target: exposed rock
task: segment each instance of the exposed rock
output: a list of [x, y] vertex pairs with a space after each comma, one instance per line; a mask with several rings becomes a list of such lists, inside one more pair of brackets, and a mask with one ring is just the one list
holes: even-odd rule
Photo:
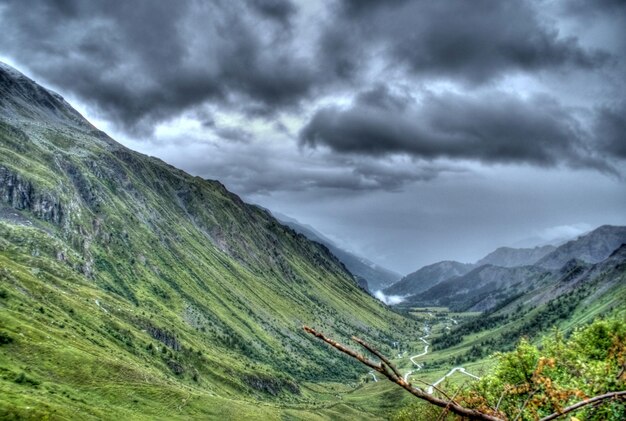
[[6, 203], [10, 206], [16, 209], [29, 211], [39, 218], [57, 224], [61, 224], [64, 217], [64, 208], [58, 199], [51, 194], [45, 193], [37, 192], [31, 182], [22, 178], [21, 176], [5, 167], [0, 166], [0, 200]]
[[180, 375], [185, 372], [184, 368], [178, 361], [171, 359], [167, 361], [168, 368], [169, 367], [176, 375]]
[[155, 339], [161, 342], [172, 349], [176, 351], [180, 351], [181, 347], [180, 343], [174, 334], [167, 331], [163, 329], [150, 325], [146, 329], [149, 334]]
[[424, 267], [406, 276], [390, 287], [385, 289], [384, 293], [388, 295], [404, 295], [421, 293], [438, 284], [449, 279], [466, 274], [475, 267], [474, 265], [462, 263], [454, 261], [442, 261]]
[[279, 395], [284, 390], [285, 390], [293, 394], [300, 394], [300, 390], [297, 384], [290, 380], [263, 375], [256, 374], [254, 375], [251, 374], [244, 377], [244, 382], [253, 389], [275, 396]]
[[626, 242], [626, 227], [604, 225], [583, 236], [562, 245], [537, 262], [537, 265], [545, 268], [554, 270], [559, 269], [571, 259], [579, 259], [588, 263], [598, 263], [604, 260], [622, 244]]

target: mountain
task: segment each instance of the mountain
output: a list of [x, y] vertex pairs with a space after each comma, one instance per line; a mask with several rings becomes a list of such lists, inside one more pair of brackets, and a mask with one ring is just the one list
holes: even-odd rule
[[409, 304], [427, 306], [433, 305], [449, 307], [454, 310], [477, 311], [487, 311], [498, 305], [502, 301], [524, 292], [536, 286], [550, 276], [550, 272], [546, 270], [532, 266], [508, 268], [489, 265], [482, 265], [461, 276], [450, 278], [435, 285], [430, 289], [407, 298], [405, 305]]
[[385, 295], [407, 295], [418, 294], [446, 280], [463, 275], [470, 271], [475, 265], [451, 261], [442, 261], [424, 267], [404, 277], [399, 281], [384, 290]]
[[[417, 331], [418, 324], [395, 313], [360, 289], [351, 275], [328, 250], [283, 225], [263, 209], [245, 203], [218, 182], [194, 177], [157, 159], [127, 149], [91, 125], [62, 98], [6, 65], [0, 65], [0, 418], [7, 419], [286, 419], [337, 419], [336, 402], [325, 395], [323, 382], [334, 380], [347, 383], [367, 373], [358, 364], [343, 360], [301, 330], [306, 323], [344, 341], [354, 333], [389, 353], [391, 343], [405, 336], [399, 326]], [[345, 411], [355, 411], [347, 404], [340, 404]], [[308, 388], [314, 382], [319, 393]]]
[[474, 264], [451, 261], [443, 261], [425, 266], [403, 278], [383, 291], [387, 295], [395, 295], [406, 296], [419, 294], [431, 288], [444, 281], [465, 275], [473, 269], [486, 265], [508, 268], [531, 265], [549, 253], [555, 250], [556, 246], [547, 245], [533, 248], [519, 248], [501, 247], [492, 252]]
[[[592, 264], [602, 262], [626, 241], [626, 227], [618, 227], [605, 225], [558, 247], [548, 246], [525, 249], [500, 248], [478, 261], [474, 269], [465, 273], [446, 278], [426, 268], [437, 268], [439, 264], [431, 265], [415, 273], [423, 273], [421, 285], [432, 285], [429, 289], [408, 284], [404, 279], [384, 292], [389, 294], [393, 293], [405, 295], [405, 299], [399, 306], [447, 306], [456, 310], [489, 311], [516, 297], [527, 293], [551, 282], [556, 282], [563, 273], [571, 274], [582, 270]], [[404, 289], [398, 288], [405, 285]]]
[[554, 327], [558, 327], [562, 332], [568, 332], [585, 325], [599, 317], [614, 317], [618, 320], [624, 320], [626, 297], [626, 245], [622, 244], [605, 259], [595, 264], [576, 259], [569, 260], [561, 268], [552, 271], [537, 283], [528, 284], [525, 292], [508, 297], [476, 318], [458, 324], [432, 340], [432, 347], [435, 352], [447, 349], [446, 354], [455, 356], [452, 362], [457, 365], [467, 361], [485, 357], [499, 351], [512, 349], [521, 337], [536, 339], [550, 331], [550, 336], [554, 335]]
[[605, 259], [617, 248], [622, 244], [626, 242], [626, 227], [604, 225], [586, 234], [568, 242], [562, 245], [535, 263], [539, 266], [548, 269], [558, 269], [571, 259], [579, 259], [585, 262], [592, 263], [598, 263]]
[[362, 285], [372, 292], [382, 289], [398, 281], [402, 276], [390, 270], [380, 266], [362, 257], [349, 252], [337, 246], [333, 241], [329, 239], [309, 225], [303, 224], [296, 220], [280, 213], [273, 213], [274, 216], [284, 224], [304, 235], [311, 240], [325, 245], [345, 266], [360, 282], [365, 281]]
[[558, 247], [551, 245], [545, 245], [540, 247], [528, 248], [521, 248], [501, 247], [490, 253], [488, 255], [476, 262], [476, 266], [481, 266], [487, 264], [503, 267], [511, 267], [532, 265], [545, 256], [556, 249]]
[[618, 286], [624, 286], [626, 279], [626, 244], [622, 244], [607, 257], [607, 258], [595, 264], [587, 263], [578, 259], [569, 260], [557, 273], [558, 279], [547, 288], [534, 291], [525, 298], [527, 303], [531, 305], [539, 305], [561, 296], [575, 292], [581, 289], [593, 287], [595, 291], [587, 297], [592, 299], [605, 294]]

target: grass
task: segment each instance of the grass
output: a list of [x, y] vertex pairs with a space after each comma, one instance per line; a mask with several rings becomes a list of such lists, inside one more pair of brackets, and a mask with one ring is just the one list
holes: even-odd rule
[[[333, 381], [352, 384], [351, 391], [359, 390], [362, 368], [309, 338], [300, 327], [309, 324], [343, 340], [355, 333], [387, 351], [406, 329], [417, 330], [418, 322], [395, 313], [360, 290], [354, 280], [326, 250], [278, 223], [263, 210], [247, 205], [216, 182], [190, 176], [155, 159], [112, 145], [77, 129], [55, 129], [22, 121], [18, 126], [0, 125], [0, 167], [17, 183], [14, 188], [29, 192], [30, 201], [14, 202], [6, 184], [0, 185], [6, 203], [0, 203], [0, 215], [19, 214], [0, 223], [0, 418], [98, 419], [102, 418], [147, 419], [229, 418], [250, 419], [337, 419], [364, 412], [366, 399], [328, 399], [302, 386], [312, 382], [331, 390]], [[48, 204], [64, 209], [61, 220], [48, 219]], [[370, 404], [366, 412], [380, 418], [382, 411]]]

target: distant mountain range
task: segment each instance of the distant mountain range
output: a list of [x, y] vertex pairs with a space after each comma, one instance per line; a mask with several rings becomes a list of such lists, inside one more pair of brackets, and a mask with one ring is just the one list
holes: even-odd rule
[[549, 269], [557, 269], [561, 267], [571, 259], [579, 259], [585, 262], [592, 263], [597, 263], [607, 258], [617, 247], [626, 242], [626, 227], [604, 225], [598, 228], [585, 235], [579, 237], [560, 246], [536, 262], [536, 265]]
[[533, 264], [546, 255], [555, 250], [558, 247], [551, 245], [546, 245], [541, 247], [529, 248], [522, 248], [500, 247], [493, 252], [476, 262], [475, 266], [481, 266], [487, 264], [504, 267], [512, 267], [529, 265]]
[[573, 267], [580, 268], [602, 262], [610, 256], [626, 242], [626, 227], [610, 226], [606, 225], [557, 247], [550, 245], [528, 249], [518, 249], [506, 247], [499, 248], [473, 264], [467, 264], [451, 261], [444, 261], [426, 266], [406, 276], [400, 281], [384, 290], [384, 294], [404, 296], [404, 300], [399, 306], [424, 306], [435, 305], [474, 311], [487, 311], [514, 297], [559, 279], [563, 272], [567, 272]]
[[367, 289], [372, 292], [385, 288], [395, 283], [401, 279], [401, 275], [393, 271], [376, 264], [365, 258], [352, 253], [338, 246], [333, 242], [310, 225], [304, 224], [291, 217], [275, 212], [271, 212], [279, 221], [305, 236], [310, 240], [320, 243], [327, 247], [333, 255], [337, 257], [345, 266], [357, 279], [359, 285]]
[[462, 263], [455, 261], [444, 261], [425, 266], [418, 270], [406, 276], [396, 283], [385, 289], [384, 292], [387, 295], [402, 295], [417, 294], [426, 290], [448, 279], [463, 275], [471, 270], [475, 266], [472, 264]]

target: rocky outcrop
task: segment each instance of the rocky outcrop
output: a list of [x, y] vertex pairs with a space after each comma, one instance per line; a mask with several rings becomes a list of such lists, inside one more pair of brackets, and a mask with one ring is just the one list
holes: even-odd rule
[[297, 384], [290, 380], [264, 375], [258, 375], [260, 374], [252, 375], [252, 374], [244, 377], [244, 382], [250, 387], [254, 389], [273, 396], [277, 396], [284, 390], [294, 394], [300, 394], [300, 390]]
[[68, 161], [64, 164], [64, 168], [70, 179], [74, 185], [79, 195], [86, 205], [93, 209], [97, 209], [101, 202], [100, 195], [97, 188], [85, 177], [84, 172], [76, 165]]
[[57, 224], [61, 224], [64, 218], [64, 208], [58, 199], [52, 195], [47, 193], [38, 192], [35, 188], [32, 182], [25, 179], [18, 174], [5, 167], [0, 166], [0, 200], [12, 207], [19, 210], [26, 210], [31, 212], [38, 218]]
[[163, 329], [153, 326], [148, 326], [146, 329], [150, 336], [157, 340], [161, 342], [170, 348], [176, 351], [180, 351], [181, 347], [180, 343], [174, 334], [167, 331]]

